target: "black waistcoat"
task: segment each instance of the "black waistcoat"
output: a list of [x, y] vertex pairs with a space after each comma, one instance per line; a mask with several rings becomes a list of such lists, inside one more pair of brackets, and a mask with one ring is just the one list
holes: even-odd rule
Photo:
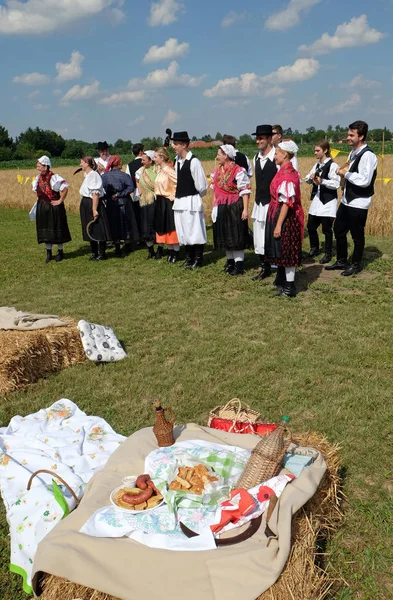
[[[319, 187], [319, 196], [320, 200], [324, 205], [338, 197], [337, 189], [331, 189], [321, 184], [320, 186], [313, 184], [311, 194], [311, 201], [317, 193]], [[320, 178], [323, 180], [329, 179], [329, 173], [332, 162], [331, 158], [330, 160], [317, 170], [318, 170]]]
[[259, 157], [259, 153], [255, 157], [255, 168], [256, 190], [255, 201], [257, 205], [261, 204], [264, 206], [268, 204], [271, 200], [270, 191], [270, 184], [277, 172], [275, 160], [272, 161], [268, 158], [263, 169], [262, 170]]
[[240, 152], [237, 152], [236, 155], [235, 159], [235, 163], [239, 166], [242, 167], [248, 172], [248, 164], [246, 155]]
[[185, 160], [182, 167], [180, 169], [180, 164], [178, 160], [177, 165], [177, 175], [176, 198], [183, 198], [183, 197], [196, 195], [199, 193], [196, 189], [194, 180], [192, 176], [190, 167], [191, 165], [191, 161], [196, 158], [193, 154], [190, 159]]
[[142, 159], [143, 158], [139, 157], [132, 161], [128, 164], [129, 172], [134, 184], [135, 189], [136, 187], [136, 180], [135, 175], [138, 170], [142, 165]]
[[[377, 169], [375, 169], [372, 180], [368, 186], [364, 187], [358, 186], [354, 184], [347, 180], [345, 186], [345, 197], [347, 202], [349, 203], [355, 199], [360, 198], [368, 198], [374, 195], [374, 185], [377, 174]], [[359, 164], [362, 156], [367, 152], [371, 152], [371, 150], [367, 145], [358, 155], [353, 162], [348, 172], [358, 172]]]

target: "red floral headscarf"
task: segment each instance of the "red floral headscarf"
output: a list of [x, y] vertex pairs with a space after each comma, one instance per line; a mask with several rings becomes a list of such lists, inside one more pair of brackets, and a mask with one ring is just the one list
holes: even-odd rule
[[117, 155], [112, 155], [109, 160], [106, 167], [105, 172], [108, 172], [114, 169], [121, 169], [123, 164], [122, 161], [121, 157]]

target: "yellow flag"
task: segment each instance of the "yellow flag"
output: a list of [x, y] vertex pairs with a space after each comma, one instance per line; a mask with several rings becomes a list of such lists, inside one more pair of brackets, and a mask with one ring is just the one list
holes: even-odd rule
[[378, 154], [378, 156], [382, 158], [383, 160], [385, 155], [383, 154]]
[[330, 152], [333, 159], [334, 159], [340, 154], [341, 150], [333, 149], [332, 148]]
[[23, 183], [23, 175], [22, 177], [19, 173], [17, 176], [18, 183], [21, 184]]
[[383, 178], [384, 185], [387, 185], [391, 180], [392, 182], [393, 178]]
[[28, 182], [30, 179], [30, 177], [26, 177], [25, 182], [24, 180], [24, 184], [28, 183]]

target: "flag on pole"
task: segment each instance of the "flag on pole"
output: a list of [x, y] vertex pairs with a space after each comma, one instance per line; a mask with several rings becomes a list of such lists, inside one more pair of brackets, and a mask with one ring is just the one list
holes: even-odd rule
[[341, 150], [333, 149], [332, 148], [330, 152], [333, 159], [335, 159], [341, 152]]

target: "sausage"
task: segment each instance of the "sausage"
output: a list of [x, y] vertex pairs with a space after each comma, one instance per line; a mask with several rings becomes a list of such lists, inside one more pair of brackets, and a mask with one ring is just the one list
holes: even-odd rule
[[127, 493], [122, 496], [121, 499], [124, 502], [133, 505], [137, 505], [147, 501], [153, 494], [153, 489], [150, 487], [148, 487], [139, 494], [129, 494]]
[[147, 481], [150, 480], [150, 475], [148, 474], [141, 474], [136, 480], [136, 487], [137, 487], [142, 490], [146, 490], [147, 486]]
[[147, 486], [153, 490], [155, 494], [160, 494], [160, 492], [156, 487], [154, 483], [150, 478], [146, 483], [147, 483]]

